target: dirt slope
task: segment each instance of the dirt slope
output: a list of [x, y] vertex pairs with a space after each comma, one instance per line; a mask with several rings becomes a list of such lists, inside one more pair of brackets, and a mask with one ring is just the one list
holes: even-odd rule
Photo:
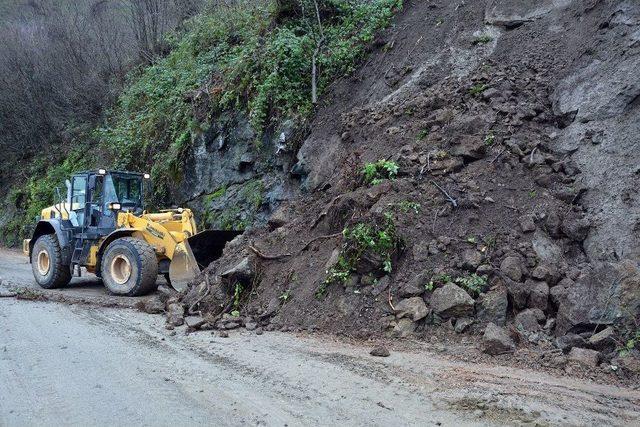
[[[360, 337], [383, 335], [428, 337], [443, 329], [469, 333], [490, 353], [526, 349], [543, 365], [563, 369], [568, 361], [594, 367], [600, 364], [603, 372], [636, 372], [639, 364], [618, 357], [620, 347], [638, 331], [640, 307], [638, 161], [636, 130], [639, 116], [637, 66], [640, 55], [640, 6], [628, 1], [489, 1], [463, 2], [436, 1], [408, 3], [391, 30], [380, 36], [368, 61], [352, 77], [335, 83], [299, 152], [294, 176], [307, 191], [272, 215], [269, 228], [251, 230], [227, 248], [224, 258], [214, 263], [181, 302], [190, 310], [205, 313], [211, 326], [225, 327], [220, 313], [238, 308], [242, 323], [258, 322], [273, 328], [320, 330]], [[349, 246], [341, 232], [360, 223], [378, 227], [390, 218], [401, 241], [393, 251], [391, 273], [371, 253], [359, 260], [344, 282], [325, 283], [327, 273]], [[364, 164], [387, 158], [399, 165], [398, 177], [370, 187], [359, 174]], [[484, 331], [490, 322], [505, 332], [496, 338]], [[573, 346], [591, 351], [569, 353]]]

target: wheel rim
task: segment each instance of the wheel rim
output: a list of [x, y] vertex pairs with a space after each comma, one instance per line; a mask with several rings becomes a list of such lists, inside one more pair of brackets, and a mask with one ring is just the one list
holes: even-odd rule
[[42, 250], [38, 253], [37, 260], [37, 265], [38, 271], [40, 275], [45, 276], [47, 275], [50, 269], [50, 258], [48, 253], [46, 250]]
[[126, 283], [129, 279], [131, 275], [131, 265], [129, 261], [125, 256], [121, 255], [117, 255], [112, 261], [110, 266], [111, 276], [115, 282], [119, 285]]

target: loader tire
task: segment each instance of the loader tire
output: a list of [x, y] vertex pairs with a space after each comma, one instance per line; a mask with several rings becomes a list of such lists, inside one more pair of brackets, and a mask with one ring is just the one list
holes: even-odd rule
[[63, 263], [62, 251], [57, 238], [54, 234], [40, 236], [36, 241], [32, 250], [31, 259], [32, 270], [36, 281], [42, 288], [47, 289], [61, 288], [67, 285], [71, 279], [71, 270], [70, 266]]
[[114, 295], [133, 296], [145, 295], [157, 289], [158, 261], [153, 247], [145, 241], [130, 237], [124, 237], [111, 242], [105, 252], [101, 264], [101, 272], [103, 281], [108, 290]]

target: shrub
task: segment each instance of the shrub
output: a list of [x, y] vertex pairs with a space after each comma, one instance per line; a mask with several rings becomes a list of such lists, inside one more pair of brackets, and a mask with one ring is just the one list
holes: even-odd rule
[[379, 160], [374, 163], [367, 163], [362, 170], [362, 174], [365, 182], [370, 185], [377, 185], [385, 179], [394, 179], [397, 175], [399, 168], [395, 162], [386, 160]]

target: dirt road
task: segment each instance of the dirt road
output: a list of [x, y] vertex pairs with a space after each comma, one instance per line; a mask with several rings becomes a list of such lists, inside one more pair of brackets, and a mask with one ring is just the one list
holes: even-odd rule
[[[84, 305], [0, 298], [0, 425], [212, 425], [307, 425], [311, 424], [382, 425], [548, 425], [637, 425], [640, 421], [640, 392], [568, 378], [557, 378], [540, 372], [497, 366], [449, 361], [434, 353], [434, 349], [423, 343], [395, 348], [387, 359], [369, 356], [371, 346], [344, 342], [332, 338], [268, 332], [260, 336], [248, 331], [233, 331], [227, 339], [205, 331], [186, 335], [184, 329], [165, 330], [163, 317], [148, 315], [127, 308], [108, 308], [91, 303], [114, 300], [92, 279], [74, 279], [77, 285], [68, 290], [53, 292], [90, 296]], [[0, 252], [0, 277], [15, 284], [27, 277], [25, 287], [31, 286], [29, 267], [16, 253]]]

